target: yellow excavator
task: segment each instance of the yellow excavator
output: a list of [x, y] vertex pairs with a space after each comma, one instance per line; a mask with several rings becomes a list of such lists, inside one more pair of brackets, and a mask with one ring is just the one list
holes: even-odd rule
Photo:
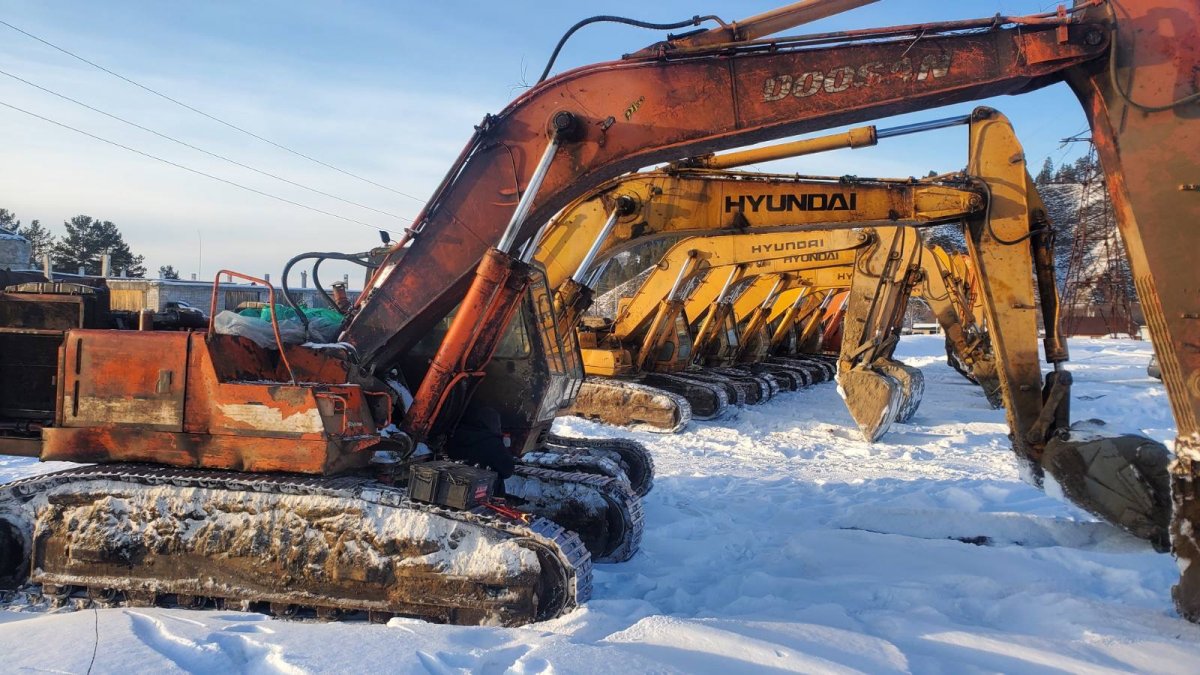
[[[1141, 436], [1104, 433], [1086, 423], [1072, 427], [1069, 421], [1070, 375], [1062, 368], [1068, 354], [1057, 328], [1058, 301], [1054, 280], [1051, 230], [1044, 207], [1020, 158], [1023, 152], [1006, 117], [982, 107], [964, 118], [938, 123], [969, 125], [969, 160], [966, 172], [923, 181], [879, 182], [913, 196], [927, 185], [964, 199], [953, 215], [943, 210], [947, 222], [965, 221], [966, 238], [984, 308], [1015, 451], [1040, 476], [1047, 472], [1070, 498], [1163, 548], [1167, 545], [1166, 453], [1161, 446]], [[582, 240], [598, 242], [585, 258], [590, 265], [602, 250], [614, 255], [639, 236], [660, 236], [666, 228], [652, 224], [670, 216], [698, 221], [701, 208], [718, 213], [709, 223], [724, 231], [744, 232], [741, 246], [750, 245], [752, 228], [765, 217], [793, 208], [792, 219], [809, 213], [796, 205], [813, 203], [812, 197], [768, 201], [764, 192], [795, 177], [738, 178], [693, 165], [722, 166], [721, 155], [607, 183], [582, 205], [577, 201], [562, 211], [560, 233], [542, 240], [540, 251], [568, 248], [572, 231]], [[903, 380], [910, 373], [889, 360], [899, 334], [890, 328], [920, 272], [923, 247], [915, 233], [904, 227], [880, 227], [860, 246], [884, 251], [887, 255], [864, 255], [844, 241], [840, 256], [854, 250], [856, 263], [843, 328], [843, 346], [839, 356], [839, 380], [853, 417], [868, 438], [878, 438], [893, 420], [904, 416]], [[591, 352], [592, 366], [631, 372], [636, 364], [653, 370], [658, 352], [643, 352], [642, 345], [666, 344], [690, 350], [685, 322], [654, 321], [654, 340], [648, 340], [653, 317], [679, 316], [664, 310], [683, 301], [669, 290], [680, 289], [696, 267], [712, 267], [714, 262], [677, 250], [655, 269], [657, 292], [623, 304], [611, 324], [581, 327], [581, 344], [609, 347]], [[814, 228], [852, 227], [870, 220], [850, 212], [828, 211], [824, 216], [841, 217], [842, 222], [788, 228], [800, 242]], [[1045, 356], [1054, 369], [1043, 380], [1037, 346], [1039, 306], [1046, 329]], [[592, 233], [614, 229], [620, 222], [629, 234], [613, 243]], [[1120, 477], [1122, 486], [1094, 482], [1087, 468]], [[669, 189], [685, 173], [699, 179], [689, 191]], [[567, 306], [580, 296], [567, 283], [556, 290]], [[592, 268], [581, 265], [572, 276], [580, 287]], [[804, 246], [797, 241], [781, 254], [797, 254]], [[617, 330], [625, 330], [634, 340], [616, 341]], [[909, 224], [901, 217], [879, 225]], [[828, 207], [832, 196], [814, 201]], [[851, 180], [836, 184], [848, 191]], [[732, 153], [742, 163], [747, 153]]]
[[[810, 358], [767, 358], [770, 340], [764, 331], [779, 294], [795, 287], [829, 289], [851, 286], [855, 271], [867, 273], [876, 290], [855, 299], [859, 307], [849, 313], [863, 325], [852, 329], [852, 341], [842, 341], [842, 361], [847, 365], [841, 377], [849, 405], [867, 440], [876, 440], [893, 420], [905, 422], [916, 412], [924, 388], [921, 372], [892, 358], [909, 295], [918, 283], [939, 292], [929, 296], [948, 332], [964, 350], [964, 360], [971, 360], [945, 280], [931, 262], [934, 258], [913, 228], [873, 228], [852, 233], [860, 242], [853, 264], [815, 267], [815, 259], [835, 260], [822, 251], [833, 232], [812, 233], [807, 243], [811, 254], [783, 255], [797, 236], [793, 232], [773, 235], [725, 235], [684, 239], [676, 245], [633, 295], [621, 304], [615, 321], [585, 322], [585, 329], [614, 332], [613, 327], [631, 315], [642, 318], [645, 326], [637, 354], [657, 354], [657, 358], [628, 359], [620, 348], [598, 349], [584, 358], [585, 363], [630, 363], [629, 369], [645, 368], [709, 382], [748, 380], [749, 372], [791, 390], [827, 379], [826, 363]], [[637, 413], [626, 405], [605, 405], [602, 385], [593, 384], [601, 393], [579, 397], [570, 412], [605, 421], [625, 421]], [[693, 260], [696, 269], [707, 263], [707, 271], [693, 283], [688, 282], [686, 265]], [[888, 396], [860, 397], [854, 389], [888, 391]], [[794, 294], [786, 302], [786, 307], [797, 307], [804, 294]], [[902, 252], [891, 248], [899, 229]], [[605, 339], [592, 337], [581, 341], [588, 345]], [[875, 341], [863, 336], [885, 335], [888, 339]], [[682, 339], [687, 325], [691, 344]], [[886, 378], [873, 378], [871, 373], [884, 373]], [[605, 374], [629, 375], [628, 371]]]
[[[732, 358], [735, 349], [702, 349], [718, 343], [717, 334], [736, 346], [738, 338], [732, 310], [735, 283], [759, 274], [774, 275], [812, 270], [828, 272], [821, 286], [847, 285], [873, 288], [873, 292], [856, 297], [848, 317], [855, 325], [845, 329], [838, 366], [840, 383], [852, 416], [867, 440], [874, 441], [885, 432], [893, 420], [906, 421], [914, 413], [923, 392], [922, 373], [891, 358], [914, 271], [918, 267], [921, 239], [914, 228], [885, 228], [757, 235], [729, 235], [687, 239], [677, 244], [622, 309], [639, 304], [645, 307], [658, 298], [656, 313], [644, 334], [638, 353], [656, 353], [667, 358], [634, 360], [638, 367], [670, 370], [695, 361], [721, 377], [737, 377]], [[674, 322], [687, 329], [690, 316], [703, 314], [690, 344], [695, 356], [678, 357], [686, 345], [680, 344], [683, 331], [664, 329]], [[682, 298], [686, 262], [690, 260], [708, 261], [711, 267]], [[779, 364], [759, 365], [765, 377], [793, 376], [794, 365]], [[789, 245], [802, 236], [813, 253], [788, 255]], [[823, 251], [842, 236], [841, 251], [854, 251], [854, 257]], [[675, 281], [664, 296], [661, 289], [674, 275]], [[822, 259], [826, 262], [817, 268], [814, 259]]]
[[[739, 402], [754, 403], [773, 394], [771, 379], [692, 369], [692, 335], [683, 309], [694, 285], [697, 289], [710, 287], [700, 282], [708, 275], [727, 273], [755, 260], [761, 272], [771, 271], [773, 266], [801, 271], [848, 267], [871, 241], [868, 233], [846, 230], [825, 232], [775, 232], [688, 238], [673, 246], [628, 297], [619, 298], [613, 317], [588, 317], [579, 328], [585, 373], [608, 378], [626, 378], [645, 375], [649, 384], [659, 387], [678, 386], [690, 400], [702, 400], [701, 393], [732, 387]], [[576, 410], [597, 401], [587, 382], [576, 401]], [[605, 394], [612, 388], [606, 384], [600, 387]]]
[[[794, 358], [802, 353], [796, 346], [809, 342], [817, 333], [821, 311], [826, 309], [835, 292], [848, 286], [853, 270], [848, 270], [819, 279], [791, 272], [766, 274], [744, 280], [739, 287], [722, 293], [716, 303], [704, 306], [708, 293], [695, 292], [685, 306], [685, 312], [698, 326], [692, 351], [707, 364], [717, 363], [764, 364], [786, 367], [796, 365]], [[959, 280], [953, 276], [956, 271], [942, 263], [950, 257], [940, 246], [925, 246], [912, 295], [923, 299], [930, 307], [946, 335], [950, 358], [961, 364], [970, 364], [971, 371], [989, 399], [999, 398], [999, 385], [990, 351], [983, 349], [973, 317], [961, 309], [968, 300], [961, 295]], [[781, 345], [789, 340], [787, 351]]]
[[[952, 181], [802, 177], [727, 171], [729, 167], [808, 154], [838, 147], [859, 147], [876, 144], [878, 138], [927, 130], [962, 120], [938, 121], [893, 129], [857, 128], [841, 134], [675, 163], [661, 171], [633, 174], [614, 180], [568, 206], [548, 226], [535, 257], [544, 263], [563, 315], [559, 330], [579, 325], [581, 312], [591, 304], [591, 288], [607, 262], [646, 243], [669, 237], [718, 233], [796, 232], [824, 226], [927, 225], [955, 222], [985, 207], [984, 193], [955, 177]], [[691, 415], [704, 420], [719, 416], [730, 401], [755, 402], [769, 396], [777, 385], [767, 376], [709, 369], [681, 372], [689, 363], [667, 339], [668, 323], [660, 319], [654, 332], [646, 329], [673, 281], [668, 273], [637, 292], [641, 300], [607, 308], [611, 324], [589, 319], [581, 336], [586, 374], [590, 375], [569, 412], [607, 421], [667, 431], [681, 429]], [[906, 391], [919, 386], [919, 375], [888, 358], [877, 364], [907, 384]], [[770, 243], [781, 253], [796, 253], [810, 243], [796, 238]], [[968, 363], [983, 360], [970, 356], [978, 350], [958, 340], [955, 353]], [[694, 294], [689, 307], [708, 307], [716, 292]], [[652, 367], [644, 367], [655, 348], [671, 354]], [[701, 261], [699, 268], [713, 267], [713, 262]], [[688, 319], [699, 318], [689, 308]], [[589, 249], [577, 242], [593, 242]], [[904, 396], [909, 403], [920, 396]]]
[[[711, 158], [694, 159], [656, 171], [632, 174], [610, 181], [564, 208], [547, 226], [534, 257], [546, 266], [548, 283], [555, 288], [560, 330], [581, 325], [582, 314], [592, 304], [592, 287], [609, 261], [646, 243], [667, 238], [728, 233], [789, 233], [835, 226], [918, 225], [952, 223], [984, 208], [984, 194], [965, 185], [900, 179], [802, 177], [722, 170], [736, 165], [833, 149], [875, 144], [877, 138], [917, 132], [947, 124], [941, 121], [891, 129], [857, 128], [844, 133]], [[695, 372], [679, 374], [680, 366], [641, 369], [634, 359], [646, 360], [650, 353], [639, 342], [661, 340], [662, 335], [650, 336], [645, 329], [657, 311], [655, 293], [669, 290], [674, 281], [667, 274], [640, 295], [654, 300], [624, 303], [620, 312], [609, 308], [615, 320], [609, 325], [590, 320], [580, 336], [586, 373], [610, 379], [587, 378], [572, 411], [618, 410], [623, 412], [602, 418], [652, 429], [676, 430], [693, 416], [706, 420], [720, 415], [731, 400], [755, 401], [771, 394], [771, 379]], [[811, 236], [770, 242], [785, 257], [821, 253], [810, 248]], [[713, 265], [709, 261], [699, 261], [688, 277]], [[667, 323], [658, 323], [657, 331], [667, 331]]]

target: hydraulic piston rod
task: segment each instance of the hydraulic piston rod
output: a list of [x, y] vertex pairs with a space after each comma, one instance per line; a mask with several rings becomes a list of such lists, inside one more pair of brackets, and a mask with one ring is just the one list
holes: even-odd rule
[[593, 242], [571, 278], [574, 282], [582, 284], [587, 276], [587, 272], [590, 268], [604, 243], [608, 238], [611, 232], [621, 215], [621, 208], [618, 206], [612, 210], [600, 232]]
[[[518, 233], [525, 220], [540, 189], [559, 146], [559, 139], [554, 135], [547, 146], [525, 190], [521, 195], [517, 205], [496, 248], [502, 252], [511, 253]], [[530, 246], [530, 250], [536, 247]]]
[[712, 169], [725, 169], [764, 162], [809, 155], [837, 149], [869, 147], [876, 145], [878, 140], [954, 126], [967, 124], [970, 120], [969, 114], [880, 129], [873, 126], [856, 127], [843, 132], [747, 150], [699, 157], [684, 162], [679, 165]]

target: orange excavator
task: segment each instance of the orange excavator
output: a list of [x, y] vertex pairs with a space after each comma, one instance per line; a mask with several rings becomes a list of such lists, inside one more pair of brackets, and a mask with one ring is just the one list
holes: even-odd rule
[[[101, 600], [197, 602], [214, 596], [242, 604], [265, 601], [284, 614], [303, 607], [401, 613], [464, 623], [520, 623], [558, 615], [588, 597], [586, 550], [560, 527], [497, 503], [489, 496], [490, 474], [412, 460], [415, 447], [443, 454], [468, 420], [489, 440], [504, 430], [473, 396], [516, 315], [552, 320], [531, 259], [540, 228], [569, 201], [622, 172], [660, 162], [879, 117], [1069, 82], [1088, 115], [1180, 429], [1170, 474], [1175, 510], [1173, 545], [1183, 571], [1175, 599], [1184, 617], [1200, 615], [1200, 568], [1192, 524], [1200, 516], [1192, 461], [1200, 459], [1200, 388], [1188, 384], [1199, 371], [1195, 270], [1177, 224], [1200, 216], [1196, 172], [1200, 117], [1182, 112], [1195, 105], [1200, 45], [1187, 37], [1200, 20], [1195, 1], [1083, 2], [1048, 14], [926, 24], [772, 39], [772, 34], [866, 1], [811, 0], [749, 19], [669, 39], [615, 61], [578, 68], [534, 85], [498, 114], [484, 119], [413, 226], [388, 252], [344, 324], [339, 348], [287, 346], [266, 350], [243, 338], [212, 333], [119, 335], [91, 330], [68, 330], [59, 362], [55, 421], [42, 431], [41, 459], [97, 463], [6, 485], [0, 495], [0, 576], [62, 588], [88, 588]], [[1045, 392], [1022, 388], [1043, 378], [1036, 362], [1007, 363], [995, 318], [1001, 305], [1034, 312], [1029, 267], [1012, 276], [1042, 231], [1025, 213], [1007, 215], [1007, 186], [992, 185], [990, 225], [969, 238], [981, 279], [997, 279], [983, 295], [1003, 388], [1015, 447], [1036, 482], [1051, 472], [1073, 500], [1128, 527], [1127, 507], [1149, 504], [1153, 523], [1164, 521], [1165, 449], [1145, 439], [1076, 436], [1063, 417], [1068, 381], [1059, 351]], [[982, 169], [1018, 184], [1025, 171], [1023, 156], [1009, 155]], [[997, 115], [980, 110], [971, 137], [1004, 132]], [[447, 317], [445, 332], [429, 357], [414, 348]], [[411, 405], [398, 381], [413, 383]]]

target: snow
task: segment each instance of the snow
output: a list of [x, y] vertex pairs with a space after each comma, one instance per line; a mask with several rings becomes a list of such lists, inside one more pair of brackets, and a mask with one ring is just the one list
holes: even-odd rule
[[[978, 390], [945, 365], [940, 336], [905, 336], [898, 351], [907, 364], [922, 368], [927, 382], [923, 403], [909, 424], [895, 424], [880, 443], [862, 443], [831, 383], [743, 409], [736, 419], [693, 423], [687, 432], [673, 436], [612, 430], [574, 417], [561, 420], [554, 431], [568, 435], [619, 435], [640, 440], [652, 449], [658, 469], [655, 489], [645, 500], [647, 528], [640, 553], [627, 563], [597, 566], [595, 596], [587, 606], [559, 619], [518, 629], [442, 626], [398, 619], [387, 625], [293, 622], [234, 612], [120, 608], [95, 611], [0, 611], [0, 648], [4, 668], [84, 673], [96, 647], [93, 672], [337, 672], [461, 673], [1010, 672], [1192, 672], [1200, 654], [1200, 628], [1176, 617], [1168, 593], [1178, 574], [1174, 560], [1024, 483], [1006, 437], [1003, 412], [991, 410]], [[1168, 442], [1175, 434], [1163, 386], [1145, 375], [1150, 344], [1125, 340], [1071, 340], [1075, 419], [1104, 418], [1112, 431], [1138, 431]], [[12, 478], [51, 468], [17, 458], [0, 459], [0, 476]]]

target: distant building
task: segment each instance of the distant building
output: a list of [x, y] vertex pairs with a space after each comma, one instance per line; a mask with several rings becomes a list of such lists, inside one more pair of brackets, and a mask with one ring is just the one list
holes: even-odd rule
[[[110, 306], [112, 310], [138, 311], [143, 309], [164, 310], [168, 302], [183, 302], [209, 313], [213, 290], [213, 282], [201, 281], [115, 277], [106, 280], [110, 291]], [[266, 286], [256, 284], [221, 282], [217, 294], [217, 311], [234, 310], [246, 303], [267, 303], [269, 298]], [[326, 308], [330, 306], [315, 288], [291, 288], [290, 293], [296, 302], [311, 308]], [[281, 304], [286, 304], [281, 290], [275, 287], [275, 302]], [[352, 302], [359, 295], [359, 291], [347, 291]]]
[[31, 248], [29, 242], [23, 237], [11, 231], [0, 228], [0, 270], [23, 271], [32, 269], [29, 264], [31, 257]]

